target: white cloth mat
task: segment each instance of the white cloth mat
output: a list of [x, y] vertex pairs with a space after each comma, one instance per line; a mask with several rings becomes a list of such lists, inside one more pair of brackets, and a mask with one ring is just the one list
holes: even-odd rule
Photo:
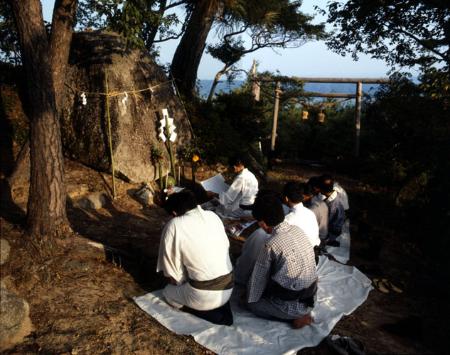
[[249, 312], [239, 307], [234, 297], [232, 301], [234, 324], [230, 327], [216, 325], [170, 307], [163, 299], [161, 290], [134, 298], [138, 306], [153, 317], [168, 329], [178, 334], [191, 334], [198, 343], [219, 354], [294, 354], [300, 349], [318, 345], [330, 332], [343, 315], [347, 315], [351, 313], [366, 300], [369, 293], [372, 288], [370, 280], [355, 267], [339, 264], [321, 256], [318, 266], [318, 273], [319, 277], [317, 299], [313, 312], [314, 323], [310, 326], [297, 330], [291, 328], [290, 324], [258, 318]]
[[337, 239], [340, 243], [340, 247], [335, 247], [327, 246], [326, 248], [327, 252], [331, 254], [338, 261], [342, 263], [346, 264], [350, 258], [350, 248], [351, 244], [350, 231], [350, 222], [347, 218], [343, 227], [341, 235]]

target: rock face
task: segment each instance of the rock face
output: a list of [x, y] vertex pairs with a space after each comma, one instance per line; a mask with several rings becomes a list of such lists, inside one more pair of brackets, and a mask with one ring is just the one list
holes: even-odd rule
[[88, 195], [79, 200], [77, 203], [79, 206], [85, 209], [89, 209], [96, 210], [100, 209], [105, 206], [109, 198], [108, 197], [106, 193], [102, 192], [96, 192]]
[[2, 283], [0, 286], [0, 351], [7, 349], [20, 341], [32, 331], [32, 325], [29, 316], [29, 307], [28, 303], [8, 290]]
[[3, 239], [0, 239], [0, 265], [3, 265], [8, 259], [10, 251], [10, 247], [9, 242], [5, 239], [1, 238]]
[[156, 147], [163, 151], [164, 159], [163, 170], [167, 170], [169, 166], [167, 148], [158, 137], [159, 120], [162, 119], [161, 110], [167, 107], [170, 117], [174, 118], [178, 136], [173, 148], [174, 153], [178, 147], [189, 143], [191, 139], [191, 127], [181, 101], [175, 93], [172, 83], [161, 68], [145, 52], [138, 50], [129, 50], [121, 37], [112, 33], [87, 32], [74, 34], [69, 62], [70, 66], [67, 74], [64, 110], [62, 121], [62, 134], [64, 147], [69, 156], [91, 167], [105, 171], [111, 171], [106, 103], [106, 90], [111, 94], [108, 99], [111, 125], [114, 167], [117, 174], [134, 182], [157, 180], [158, 168], [151, 163], [151, 148]]

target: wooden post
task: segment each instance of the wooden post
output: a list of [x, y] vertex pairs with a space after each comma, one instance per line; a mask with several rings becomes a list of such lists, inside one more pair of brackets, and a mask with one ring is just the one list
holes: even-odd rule
[[273, 118], [273, 122], [271, 140], [271, 149], [272, 157], [275, 150], [276, 137], [277, 133], [278, 116], [279, 108], [279, 100], [281, 89], [280, 91], [280, 86], [281, 86], [280, 82], [277, 82], [275, 92], [275, 100]]
[[107, 127], [108, 131], [108, 135], [109, 149], [111, 162], [112, 180], [112, 186], [113, 198], [114, 200], [116, 196], [115, 179], [115, 171], [114, 164], [113, 151], [112, 140], [111, 123], [109, 105], [108, 81], [108, 72], [106, 68], [105, 71], [105, 79], [106, 105]]
[[356, 92], [355, 113], [355, 138], [354, 155], [355, 157], [359, 157], [360, 151], [360, 139], [361, 117], [361, 110], [362, 88], [362, 83], [360, 80], [356, 85]]

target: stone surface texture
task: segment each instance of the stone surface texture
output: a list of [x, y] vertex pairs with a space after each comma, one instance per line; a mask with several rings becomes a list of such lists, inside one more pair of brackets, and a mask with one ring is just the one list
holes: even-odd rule
[[[169, 166], [169, 156], [167, 147], [158, 137], [159, 120], [162, 119], [161, 109], [167, 108], [170, 116], [174, 119], [178, 136], [173, 148], [173, 152], [190, 142], [192, 135], [191, 127], [182, 103], [177, 95], [172, 83], [163, 71], [148, 54], [140, 50], [130, 50], [123, 39], [118, 34], [93, 31], [74, 34], [69, 62], [70, 64], [67, 76], [64, 114], [61, 123], [64, 148], [70, 157], [98, 170], [111, 172], [111, 165], [106, 104], [106, 78], [108, 85], [108, 92], [113, 95], [108, 98], [109, 106], [114, 166], [117, 175], [132, 182], [147, 182], [157, 179], [158, 169], [151, 161], [151, 147], [158, 147], [163, 154], [163, 172], [167, 171]], [[126, 94], [123, 92], [149, 89], [153, 89]], [[83, 104], [82, 92], [86, 98]]]
[[22, 339], [30, 333], [32, 329], [32, 324], [29, 315], [29, 306], [26, 301], [8, 290], [3, 283], [0, 286], [0, 351], [7, 349], [22, 341]]
[[6, 263], [9, 257], [11, 248], [9, 242], [5, 239], [1, 238], [0, 241], [0, 265], [2, 265]]

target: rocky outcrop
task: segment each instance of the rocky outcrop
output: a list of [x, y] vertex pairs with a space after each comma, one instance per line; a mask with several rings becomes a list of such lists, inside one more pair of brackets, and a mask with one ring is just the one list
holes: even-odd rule
[[77, 205], [82, 208], [87, 209], [97, 210], [103, 208], [106, 204], [108, 202], [109, 198], [107, 194], [103, 192], [94, 192], [96, 193], [91, 193], [77, 201]]
[[0, 265], [1, 265], [5, 264], [9, 257], [10, 251], [10, 246], [9, 242], [5, 239], [1, 238], [0, 241]]
[[108, 136], [108, 125], [106, 117], [106, 80], [109, 93], [114, 93], [109, 98], [109, 108], [111, 123], [113, 154], [115, 169], [118, 175], [126, 178], [133, 182], [151, 181], [157, 178], [158, 170], [151, 162], [151, 148], [157, 147], [164, 152], [164, 171], [169, 167], [167, 149], [158, 137], [159, 122], [162, 108], [167, 108], [170, 116], [174, 118], [178, 136], [175, 147], [189, 144], [191, 137], [191, 128], [181, 101], [175, 93], [172, 83], [161, 68], [152, 59], [148, 54], [140, 50], [129, 50], [125, 42], [120, 36], [110, 33], [87, 32], [74, 34], [66, 83], [66, 96], [62, 121], [62, 134], [65, 151], [70, 157], [96, 169], [106, 171], [111, 170]]
[[8, 290], [2, 282], [0, 285], [0, 351], [7, 349], [22, 341], [22, 339], [32, 331], [32, 324], [29, 315], [29, 306], [27, 302]]

